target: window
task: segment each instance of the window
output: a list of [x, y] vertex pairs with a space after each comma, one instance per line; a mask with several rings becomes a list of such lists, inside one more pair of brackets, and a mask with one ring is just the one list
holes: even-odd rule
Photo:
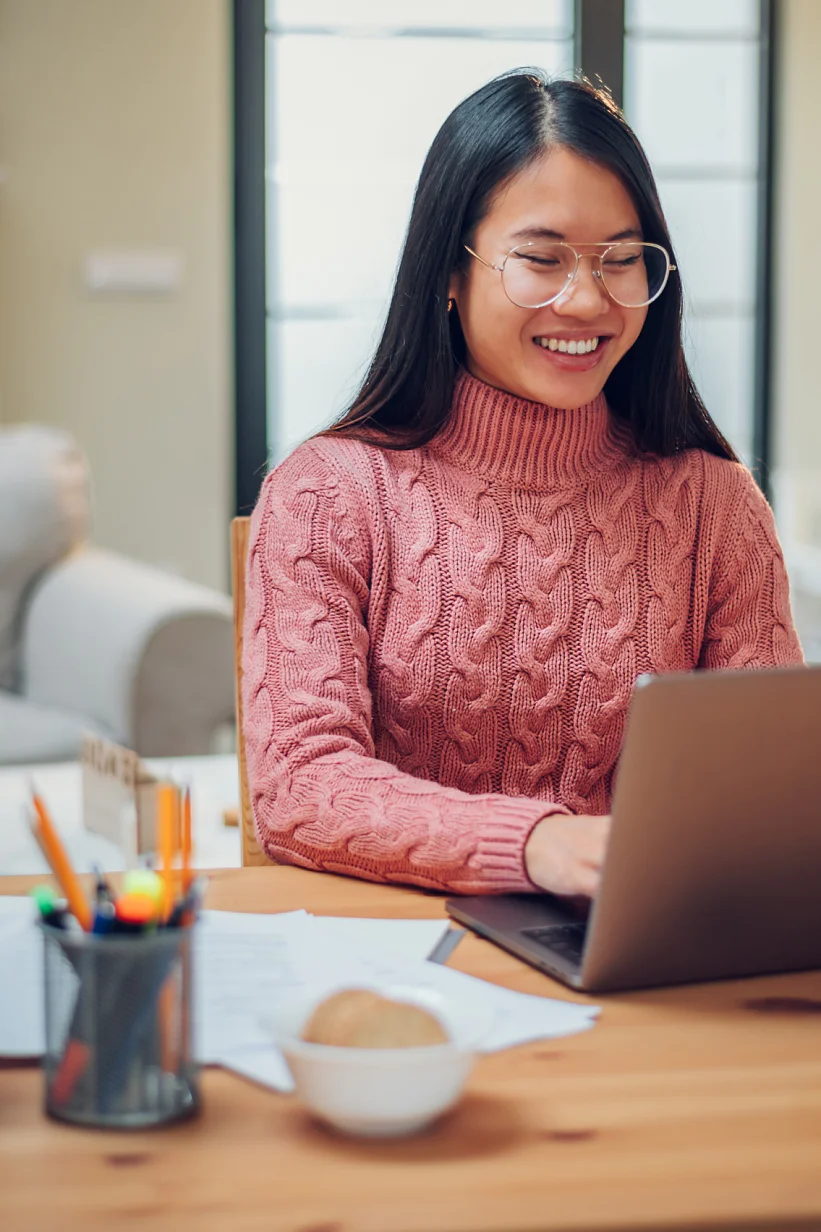
[[691, 370], [709, 411], [747, 465], [756, 463], [755, 418], [756, 332], [760, 180], [768, 171], [759, 161], [761, 24], [759, 0], [687, 0], [626, 0], [625, 114], [645, 147], [655, 173], [683, 277], [686, 307], [685, 338]]
[[348, 0], [344, 6], [332, 0], [269, 0], [266, 10], [266, 164], [268, 445], [275, 461], [338, 414], [353, 396], [380, 330], [408, 218], [413, 189], [429, 145], [447, 114], [461, 99], [503, 70], [534, 63], [554, 73], [569, 72], [573, 64], [571, 0], [460, 0]]

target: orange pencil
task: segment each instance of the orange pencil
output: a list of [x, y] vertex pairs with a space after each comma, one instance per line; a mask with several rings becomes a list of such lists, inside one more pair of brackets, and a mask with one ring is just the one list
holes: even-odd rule
[[[161, 874], [163, 882], [163, 900], [161, 918], [167, 922], [172, 909], [174, 877], [173, 866], [178, 803], [178, 793], [171, 784], [163, 784], [158, 788], [157, 837], [157, 847], [161, 862]], [[161, 1050], [161, 1066], [167, 1072], [176, 1072], [179, 1059], [175, 1043], [174, 1013], [175, 1009], [175, 978], [173, 974], [165, 982], [158, 998]], [[183, 805], [182, 846], [185, 854], [185, 809]]]
[[54, 875], [58, 882], [71, 910], [85, 931], [91, 931], [93, 926], [93, 915], [88, 901], [63, 845], [55, 829], [42, 798], [32, 788], [32, 798], [37, 816], [31, 820], [32, 831], [45, 855]]
[[170, 913], [173, 899], [173, 866], [176, 804], [176, 791], [171, 784], [161, 784], [158, 788], [157, 833], [157, 845], [161, 863], [161, 874], [164, 890], [161, 918], [165, 921]]
[[190, 889], [191, 880], [192, 826], [191, 801], [191, 793], [190, 786], [186, 786], [183, 798], [181, 847], [182, 845], [182, 891], [183, 895]]

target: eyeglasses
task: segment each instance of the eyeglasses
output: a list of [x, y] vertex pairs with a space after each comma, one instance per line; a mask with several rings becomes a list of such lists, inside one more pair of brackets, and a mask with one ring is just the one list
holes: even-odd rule
[[660, 296], [666, 285], [671, 271], [676, 269], [666, 249], [657, 244], [638, 241], [619, 242], [609, 245], [585, 245], [604, 250], [596, 253], [581, 253], [566, 242], [538, 242], [521, 245], [511, 250], [500, 265], [490, 263], [465, 244], [466, 251], [488, 268], [500, 273], [505, 294], [514, 305], [532, 309], [544, 307], [556, 301], [576, 280], [581, 258], [590, 256], [593, 276], [599, 280], [611, 299], [620, 306], [635, 308], [647, 306]]

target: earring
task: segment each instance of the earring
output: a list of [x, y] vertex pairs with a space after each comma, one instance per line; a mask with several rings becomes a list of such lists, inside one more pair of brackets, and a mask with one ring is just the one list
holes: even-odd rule
[[449, 298], [447, 302], [447, 312], [449, 313], [452, 311], [455, 304], [455, 299]]

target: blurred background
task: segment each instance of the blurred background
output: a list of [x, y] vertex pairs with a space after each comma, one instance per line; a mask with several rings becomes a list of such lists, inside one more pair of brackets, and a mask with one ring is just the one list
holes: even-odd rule
[[658, 179], [686, 288], [688, 353], [707, 406], [773, 501], [790, 568], [800, 629], [810, 658], [821, 658], [821, 430], [815, 365], [819, 311], [815, 206], [821, 189], [821, 98], [816, 83], [821, 41], [820, 0], [405, 0], [0, 0], [0, 425], [39, 424], [66, 430], [88, 459], [95, 544], [224, 593], [228, 586], [227, 522], [252, 506], [265, 466], [336, 415], [355, 390], [382, 319], [418, 171], [439, 124], [456, 102], [498, 72], [524, 64], [603, 77], [645, 145]]

